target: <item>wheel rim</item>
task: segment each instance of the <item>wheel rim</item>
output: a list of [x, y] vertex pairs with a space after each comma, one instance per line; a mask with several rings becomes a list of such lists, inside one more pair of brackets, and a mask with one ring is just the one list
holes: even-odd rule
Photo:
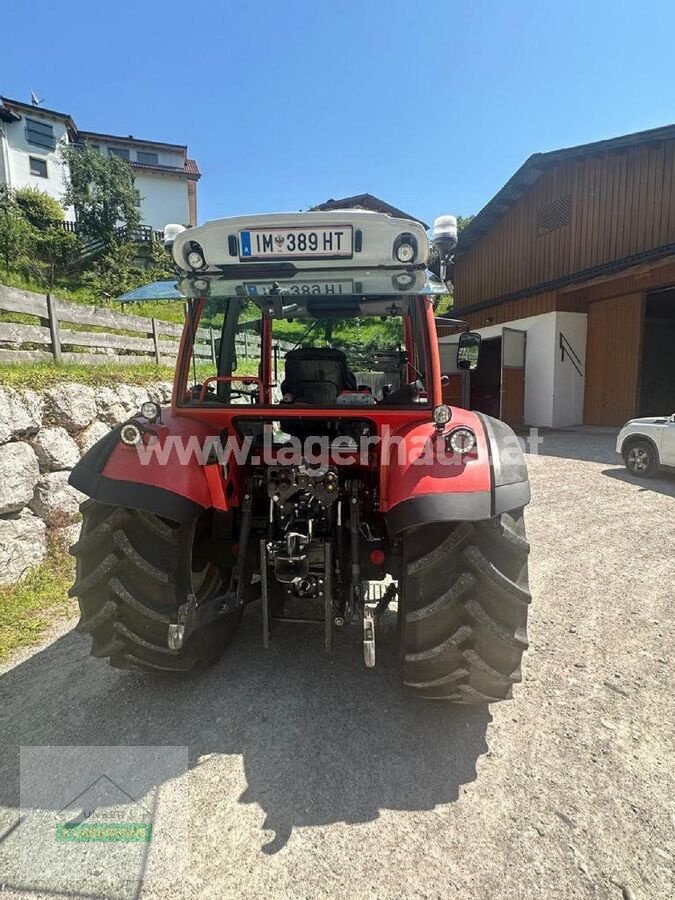
[[635, 472], [644, 472], [648, 470], [650, 462], [650, 457], [648, 451], [642, 447], [634, 447], [629, 451], [627, 460], [629, 468]]

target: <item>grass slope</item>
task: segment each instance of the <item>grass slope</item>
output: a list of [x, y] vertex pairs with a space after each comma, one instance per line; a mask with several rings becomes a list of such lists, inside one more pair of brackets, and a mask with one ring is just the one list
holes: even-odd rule
[[77, 610], [77, 603], [66, 595], [74, 579], [74, 562], [68, 553], [68, 548], [60, 538], [51, 539], [48, 556], [44, 562], [27, 573], [17, 584], [0, 587], [0, 660], [4, 659], [15, 650], [37, 643], [51, 623], [62, 617], [75, 614]]

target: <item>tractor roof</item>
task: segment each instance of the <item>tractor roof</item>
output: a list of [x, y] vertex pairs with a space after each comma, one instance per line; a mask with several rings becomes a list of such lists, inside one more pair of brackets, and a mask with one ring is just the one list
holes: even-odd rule
[[189, 229], [168, 225], [165, 229], [165, 238], [168, 234], [175, 263], [183, 272], [220, 272], [234, 268], [249, 269], [261, 264], [290, 265], [294, 270], [394, 268], [399, 269], [424, 268], [429, 258], [429, 241], [424, 227], [416, 221], [364, 210], [319, 210], [296, 213], [278, 213], [243, 216], [211, 221], [204, 225]]

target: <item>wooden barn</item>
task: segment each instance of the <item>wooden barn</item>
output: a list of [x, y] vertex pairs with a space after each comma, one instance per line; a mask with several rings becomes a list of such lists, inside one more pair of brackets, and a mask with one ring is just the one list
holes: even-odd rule
[[454, 267], [455, 314], [467, 319], [483, 336], [483, 351], [479, 371], [472, 374], [471, 405], [513, 423], [539, 426], [618, 425], [635, 416], [675, 412], [675, 125], [530, 157], [462, 233]]

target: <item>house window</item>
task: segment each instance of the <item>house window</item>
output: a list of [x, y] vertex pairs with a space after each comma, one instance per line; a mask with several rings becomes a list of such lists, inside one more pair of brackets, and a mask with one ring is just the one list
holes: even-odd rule
[[50, 150], [55, 149], [56, 143], [52, 125], [36, 120], [26, 118], [25, 133], [26, 141], [31, 144]]
[[119, 157], [129, 161], [130, 157], [129, 149], [118, 148], [114, 148], [110, 147], [109, 150], [109, 155]]
[[146, 165], [152, 165], [156, 166], [159, 165], [158, 153], [152, 152], [138, 151], [136, 155], [137, 161], [138, 163]]
[[30, 175], [46, 178], [48, 177], [47, 166], [46, 160], [30, 156], [29, 158], [30, 168]]

